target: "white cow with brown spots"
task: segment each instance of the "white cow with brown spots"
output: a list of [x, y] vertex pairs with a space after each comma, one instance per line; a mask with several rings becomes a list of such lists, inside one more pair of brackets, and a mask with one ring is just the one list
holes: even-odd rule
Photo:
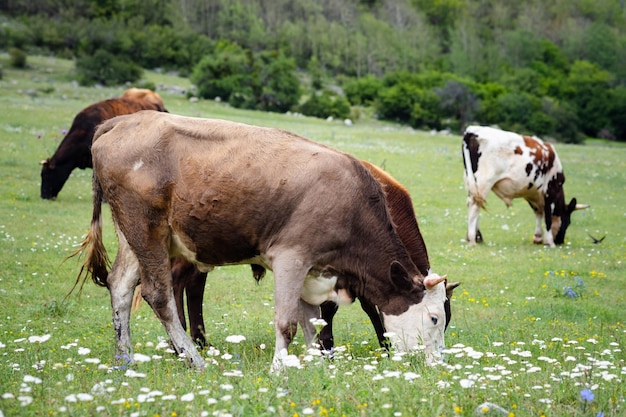
[[[560, 160], [553, 146], [536, 137], [531, 137], [490, 127], [478, 126], [468, 126], [465, 132], [462, 147], [465, 185], [468, 195], [468, 220], [467, 239], [470, 244], [484, 241], [478, 225], [480, 209], [485, 207], [485, 202], [490, 189], [509, 206], [514, 198], [524, 198], [534, 211], [536, 218], [536, 226], [533, 241], [551, 246], [564, 243], [566, 229], [570, 225], [571, 212], [590, 206], [578, 204], [575, 197], [566, 205], [563, 188], [565, 178]], [[542, 228], [545, 220], [545, 230]]]

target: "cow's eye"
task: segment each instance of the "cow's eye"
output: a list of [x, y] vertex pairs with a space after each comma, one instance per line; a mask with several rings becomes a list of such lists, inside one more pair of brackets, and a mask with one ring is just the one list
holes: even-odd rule
[[431, 317], [430, 317], [433, 324], [436, 325], [438, 322], [438, 317], [435, 315], [431, 315]]

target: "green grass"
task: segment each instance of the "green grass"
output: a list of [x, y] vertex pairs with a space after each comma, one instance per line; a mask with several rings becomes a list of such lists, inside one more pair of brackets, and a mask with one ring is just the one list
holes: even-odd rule
[[[381, 165], [409, 188], [434, 270], [462, 283], [452, 300], [453, 320], [446, 334], [447, 365], [425, 368], [419, 355], [391, 358], [378, 350], [374, 330], [358, 305], [341, 309], [335, 321], [335, 338], [341, 349], [334, 362], [321, 361], [307, 353], [300, 336], [290, 350], [301, 358], [304, 369], [288, 369], [278, 377], [268, 374], [274, 344], [272, 275], [256, 286], [246, 267], [220, 267], [209, 275], [204, 310], [210, 340], [220, 354], [204, 353], [210, 362], [205, 372], [195, 372], [158, 345], [167, 335], [146, 304], [131, 317], [135, 351], [152, 359], [125, 369], [114, 369], [114, 341], [108, 291], [87, 282], [80, 297], [75, 293], [65, 300], [80, 267], [76, 258], [64, 262], [87, 230], [91, 215], [91, 171], [75, 171], [55, 202], [39, 199], [40, 161], [53, 153], [76, 113], [93, 102], [120, 94], [123, 88], [82, 88], [72, 84], [71, 62], [29, 56], [30, 69], [19, 72], [8, 67], [8, 56], [0, 54], [4, 77], [0, 82], [0, 341], [0, 415], [86, 415], [169, 416], [193, 415], [324, 416], [470, 416], [485, 401], [501, 406], [514, 416], [625, 416], [626, 342], [624, 274], [626, 254], [626, 149], [619, 144], [594, 141], [587, 146], [556, 145], [567, 175], [565, 193], [592, 207], [574, 214], [565, 245], [553, 249], [531, 244], [535, 218], [527, 204], [517, 199], [509, 210], [492, 193], [488, 200], [488, 211], [480, 216], [486, 244], [471, 248], [465, 244], [466, 211], [459, 137], [430, 134], [372, 120], [360, 120], [353, 126], [302, 117], [236, 110], [212, 101], [191, 102], [168, 87], [190, 88], [187, 80], [149, 72], [145, 77], [157, 84], [169, 111], [189, 116], [216, 117], [290, 130]], [[585, 285], [582, 297], [569, 298], [560, 294], [563, 287], [576, 284], [578, 276]], [[110, 218], [106, 213], [105, 242], [111, 253], [116, 251]], [[227, 335], [242, 334], [247, 339], [239, 344], [225, 342]], [[579, 395], [584, 388], [591, 388], [595, 398], [584, 402]], [[595, 246], [586, 233], [607, 239]], [[36, 336], [49, 336], [48, 340], [38, 342]]]

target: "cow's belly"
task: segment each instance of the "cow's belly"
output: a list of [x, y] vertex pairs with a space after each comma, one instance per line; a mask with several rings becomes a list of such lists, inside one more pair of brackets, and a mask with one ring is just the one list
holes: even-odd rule
[[173, 232], [170, 242], [170, 257], [181, 256], [190, 262], [194, 263], [201, 272], [210, 272], [215, 266], [230, 265], [236, 265], [257, 264], [271, 270], [271, 266], [266, 256], [261, 255], [250, 257], [241, 257], [233, 256], [232, 259], [226, 260], [219, 262], [212, 262], [208, 263], [199, 257], [197, 253], [189, 248], [184, 242], [184, 239], [179, 235]]
[[[306, 302], [313, 305], [319, 305], [326, 301], [332, 301], [339, 305], [348, 305], [352, 303], [354, 299], [347, 290], [336, 288], [338, 277], [325, 271], [323, 272], [316, 271], [306, 276], [303, 285], [301, 292], [301, 298]], [[201, 272], [209, 272], [217, 265], [204, 263], [197, 258], [197, 254], [184, 244], [182, 238], [177, 234], [173, 234], [171, 240], [171, 249], [170, 251], [172, 256], [181, 256], [194, 263]], [[243, 259], [239, 261], [219, 264], [221, 265], [258, 264], [272, 271], [271, 264], [266, 256], [262, 254], [251, 258]]]
[[528, 200], [536, 200], [537, 196], [539, 192], [536, 183], [531, 181], [515, 181], [509, 178], [504, 178], [495, 184], [492, 189], [494, 193], [508, 205], [511, 205], [511, 200], [518, 198], [524, 198]]

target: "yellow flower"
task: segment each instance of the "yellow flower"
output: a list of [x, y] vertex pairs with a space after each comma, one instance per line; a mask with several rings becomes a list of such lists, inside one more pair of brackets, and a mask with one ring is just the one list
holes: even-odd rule
[[457, 406], [455, 406], [454, 409], [454, 413], [459, 414], [463, 411], [462, 410], [461, 407]]

